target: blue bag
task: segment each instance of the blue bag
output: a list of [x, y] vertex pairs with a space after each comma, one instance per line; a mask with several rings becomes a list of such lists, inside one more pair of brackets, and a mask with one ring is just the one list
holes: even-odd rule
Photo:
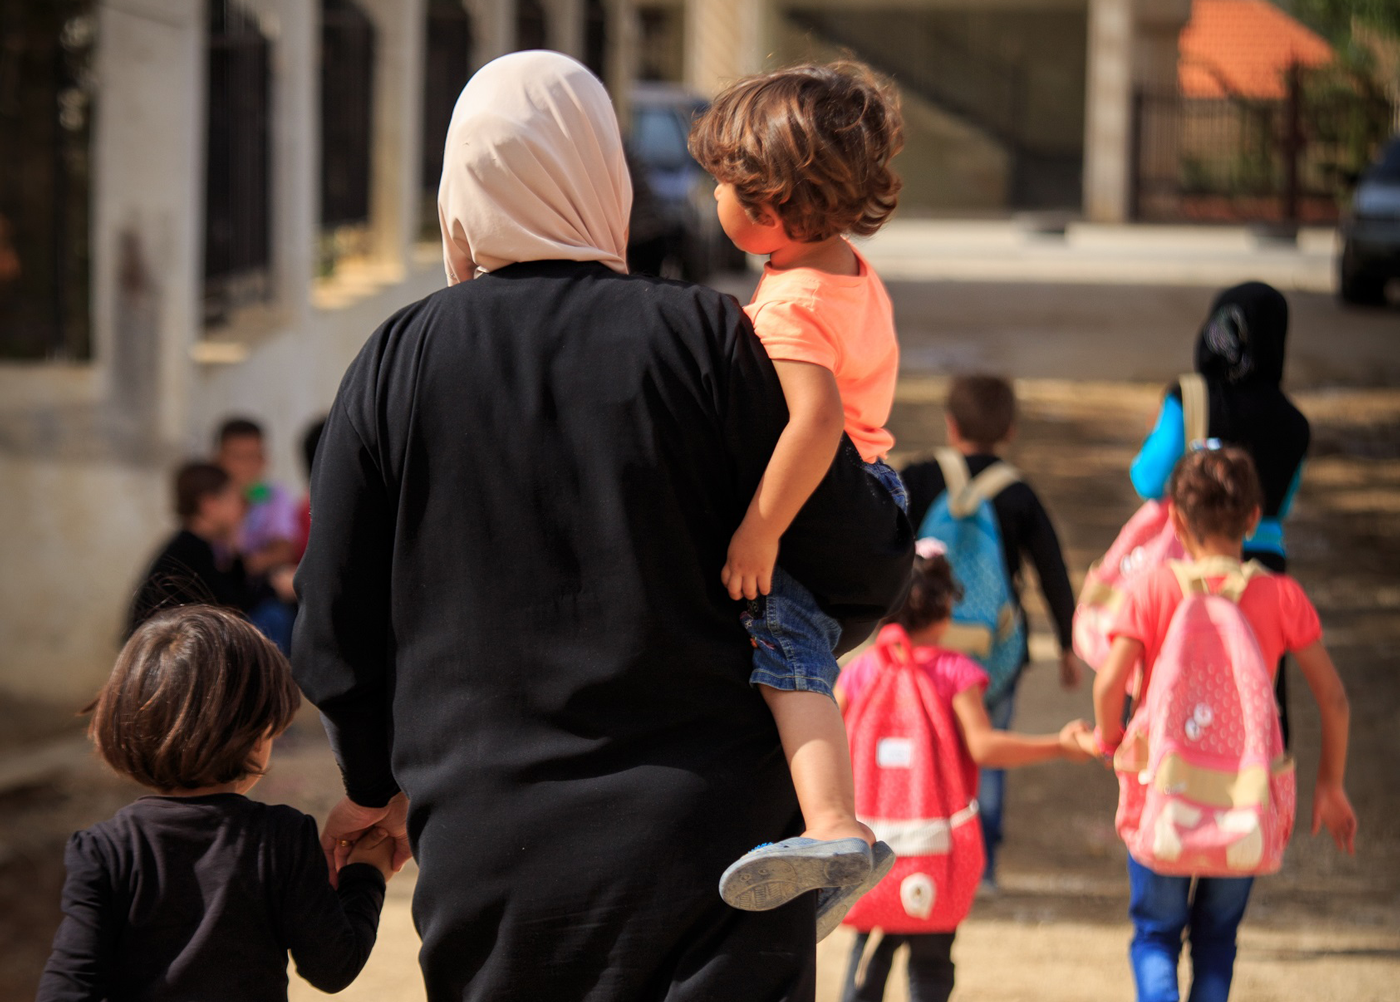
[[972, 478], [964, 455], [946, 447], [935, 454], [947, 485], [927, 513], [918, 531], [919, 538], [933, 537], [944, 543], [954, 576], [965, 594], [953, 609], [951, 622], [939, 645], [969, 655], [982, 665], [991, 679], [984, 701], [990, 706], [1013, 686], [1021, 667], [1026, 641], [1026, 625], [1016, 602], [1006, 569], [1000, 527], [991, 501], [1003, 490], [1021, 479], [1017, 470], [1003, 462], [995, 463]]

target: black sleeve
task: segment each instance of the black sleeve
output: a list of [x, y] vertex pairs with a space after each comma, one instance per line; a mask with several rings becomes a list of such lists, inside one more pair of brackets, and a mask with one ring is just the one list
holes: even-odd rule
[[1022, 545], [1033, 561], [1040, 586], [1055, 625], [1061, 652], [1072, 650], [1072, 622], [1075, 605], [1075, 599], [1057, 534], [1048, 514], [1033, 490], [1025, 484], [1028, 500]]
[[349, 369], [327, 418], [317, 452], [311, 487], [313, 515], [307, 549], [295, 577], [300, 606], [294, 629], [292, 665], [294, 677], [309, 700], [319, 708], [350, 799], [363, 806], [382, 807], [399, 791], [391, 769], [391, 707], [389, 683], [390, 588], [395, 510], [375, 453], [367, 445], [362, 431], [378, 427], [373, 415], [374, 362], [372, 342]]
[[293, 846], [288, 846], [291, 870], [283, 884], [283, 936], [299, 975], [319, 990], [332, 994], [346, 988], [360, 973], [373, 948], [385, 893], [385, 879], [378, 869], [368, 864], [349, 865], [340, 870], [337, 888], [332, 889], [314, 818], [304, 817]]
[[909, 494], [908, 518], [916, 533], [933, 504], [946, 486], [941, 468], [936, 461], [929, 460], [910, 464], [901, 471], [900, 475]]
[[[892, 496], [866, 471], [854, 444], [844, 435], [832, 466], [782, 538], [779, 559], [784, 568], [811, 591], [823, 608], [843, 625], [839, 654], [862, 642], [886, 614], [903, 600], [912, 563], [913, 531]], [[736, 463], [741, 496], [747, 501], [755, 490], [789, 415], [775, 371], [743, 312], [735, 304], [728, 322], [735, 325], [727, 391], [721, 404], [728, 448]]]
[[114, 914], [111, 877], [95, 838], [86, 832], [77, 832], [69, 841], [65, 851], [66, 879], [61, 899], [64, 918], [56, 934], [51, 955], [43, 971], [37, 995], [38, 1002], [71, 1002], [108, 999], [108, 980], [115, 963], [120, 918]]

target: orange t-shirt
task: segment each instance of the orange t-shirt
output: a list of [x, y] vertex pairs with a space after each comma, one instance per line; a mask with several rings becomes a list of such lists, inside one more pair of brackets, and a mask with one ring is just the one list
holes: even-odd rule
[[[1322, 630], [1318, 614], [1298, 583], [1286, 574], [1271, 574], [1252, 577], [1239, 601], [1240, 611], [1253, 630], [1265, 663], [1273, 673], [1283, 653], [1297, 651], [1321, 639]], [[1109, 632], [1110, 638], [1128, 637], [1144, 644], [1144, 664], [1152, 666], [1158, 657], [1173, 615], [1183, 598], [1180, 585], [1170, 566], [1164, 565], [1132, 584]], [[1209, 578], [1213, 588], [1219, 584], [1220, 578]]]
[[899, 356], [891, 303], [884, 285], [863, 257], [853, 249], [860, 267], [858, 276], [842, 276], [804, 267], [782, 270], [766, 267], [746, 311], [771, 360], [803, 361], [827, 367], [835, 376], [845, 414], [845, 429], [866, 463], [885, 457], [895, 440], [884, 427], [891, 412], [897, 379]]

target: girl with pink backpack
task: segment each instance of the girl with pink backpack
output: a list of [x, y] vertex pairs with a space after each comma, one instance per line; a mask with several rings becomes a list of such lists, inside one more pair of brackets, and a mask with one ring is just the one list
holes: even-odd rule
[[[1223, 1002], [1228, 998], [1236, 952], [1236, 934], [1256, 875], [1277, 871], [1294, 822], [1295, 790], [1292, 758], [1285, 753], [1271, 686], [1282, 653], [1293, 654], [1320, 708], [1322, 744], [1311, 822], [1313, 835], [1325, 826], [1340, 849], [1352, 854], [1357, 821], [1343, 786], [1350, 712], [1343, 686], [1321, 640], [1319, 616], [1295, 580], [1243, 561], [1243, 542], [1259, 521], [1261, 491], [1252, 459], [1240, 448], [1226, 447], [1189, 452], [1177, 465], [1169, 481], [1170, 517], [1189, 561], [1170, 561], [1130, 585], [1110, 634], [1112, 646], [1094, 684], [1095, 729], [1084, 745], [1112, 763], [1121, 787], [1116, 827], [1128, 846], [1133, 939], [1129, 951], [1139, 1002], [1178, 1002], [1177, 966], [1184, 935], [1191, 943], [1192, 977], [1189, 1002]], [[1135, 713], [1124, 728], [1122, 714], [1134, 666], [1145, 666], [1134, 696]]]
[[896, 851], [895, 867], [855, 903], [844, 921], [858, 930], [842, 1002], [880, 1002], [896, 950], [907, 944], [910, 1002], [945, 1002], [953, 988], [952, 942], [957, 928], [970, 909], [983, 868], [983, 845], [976, 801], [979, 766], [1010, 768], [1058, 758], [1087, 762], [1088, 725], [1076, 719], [1056, 734], [1030, 737], [993, 729], [982, 699], [989, 675], [970, 657], [938, 647], [960, 593], [940, 541], [928, 537], [918, 542], [911, 587], [903, 606], [882, 629], [873, 647], [841, 672], [835, 691], [850, 738], [858, 817]]

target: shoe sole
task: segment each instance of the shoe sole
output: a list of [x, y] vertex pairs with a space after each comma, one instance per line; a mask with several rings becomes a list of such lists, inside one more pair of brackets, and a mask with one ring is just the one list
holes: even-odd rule
[[854, 903], [862, 896], [871, 890], [892, 870], [897, 858], [892, 849], [884, 842], [876, 842], [872, 849], [873, 864], [865, 880], [857, 885], [836, 891], [824, 907], [819, 907], [816, 918], [817, 942], [821, 941], [837, 928]]
[[829, 887], [850, 887], [866, 879], [870, 872], [870, 863], [863, 855], [851, 852], [834, 854], [815, 846], [812, 850], [795, 850], [782, 854], [774, 853], [737, 861], [726, 870], [720, 880], [720, 894], [725, 902], [740, 910], [763, 911], [779, 907], [807, 892]]

